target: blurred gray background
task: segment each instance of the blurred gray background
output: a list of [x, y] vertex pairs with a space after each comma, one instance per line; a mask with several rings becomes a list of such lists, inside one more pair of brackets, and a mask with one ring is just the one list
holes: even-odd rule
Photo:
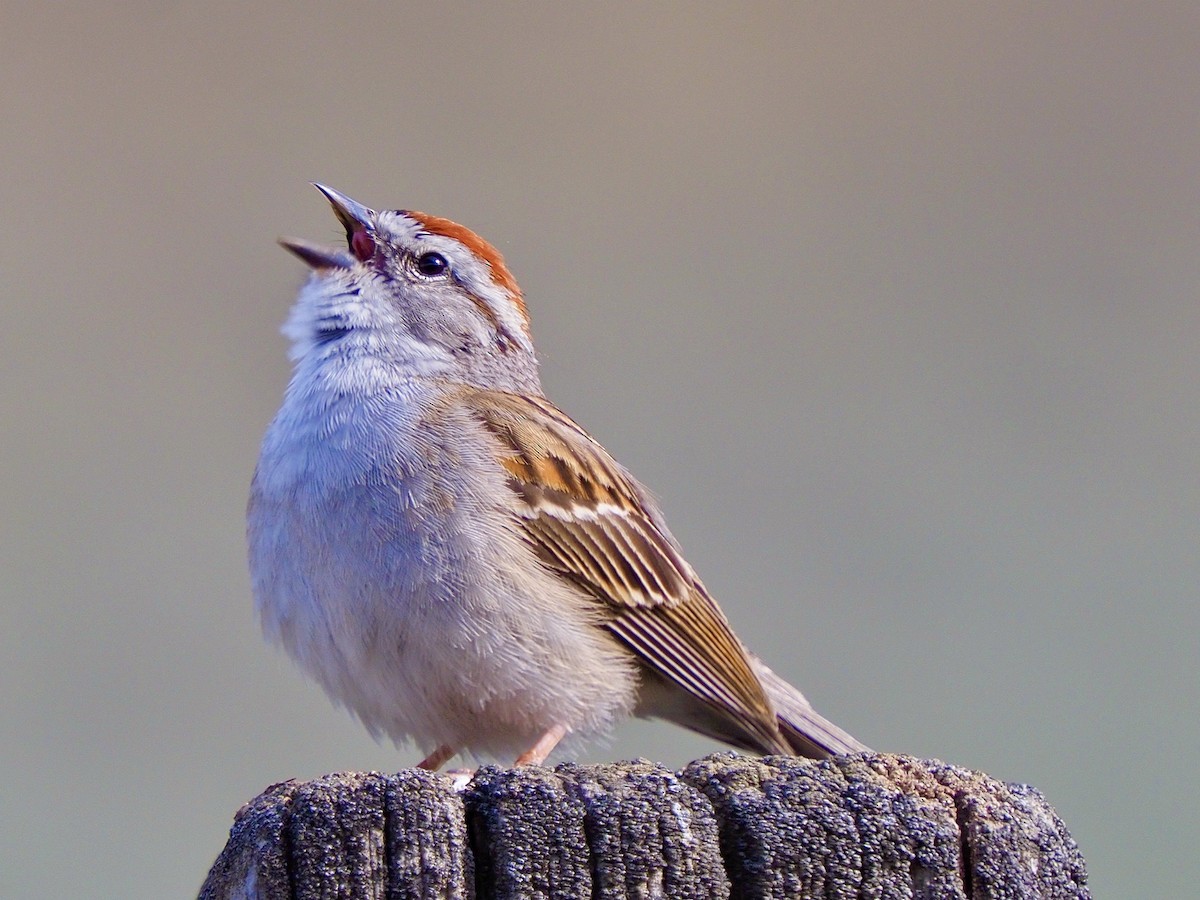
[[[322, 180], [373, 206], [421, 208], [465, 222], [501, 247], [528, 294], [549, 393], [660, 494], [677, 536], [747, 642], [837, 721], [877, 748], [940, 758], [1042, 788], [1081, 843], [1098, 896], [1188, 896], [1197, 882], [1200, 524], [1200, 302], [1200, 7], [1193, 3], [587, 5], [10, 3], [0, 29], [2, 491], [0, 645], [0, 895], [156, 898], [194, 894], [241, 803], [272, 782], [348, 769], [397, 769], [416, 761], [416, 750], [379, 745], [258, 637], [243, 560], [243, 505], [259, 441], [289, 375], [279, 326], [306, 271], [273, 242], [282, 233], [335, 242], [340, 229], [308, 179]], [[676, 765], [719, 748], [667, 725], [633, 723], [590, 760], [645, 756]]]

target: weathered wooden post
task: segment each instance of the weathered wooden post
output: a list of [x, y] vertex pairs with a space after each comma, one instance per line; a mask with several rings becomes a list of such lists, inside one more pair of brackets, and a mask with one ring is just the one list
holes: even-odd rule
[[555, 768], [481, 769], [462, 791], [446, 776], [412, 769], [393, 774], [353, 773], [272, 786], [237, 813], [228, 844], [214, 864], [200, 893], [201, 899], [420, 898], [857, 898], [1088, 898], [1084, 860], [1062, 822], [1039, 792], [944, 763], [885, 754], [839, 757], [817, 763], [797, 758], [752, 758], [723, 753], [694, 762], [677, 774], [646, 761], [598, 766], [564, 764]]

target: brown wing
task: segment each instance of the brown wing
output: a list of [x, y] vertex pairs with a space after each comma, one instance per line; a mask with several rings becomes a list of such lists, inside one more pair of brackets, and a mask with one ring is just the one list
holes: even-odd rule
[[606, 625], [654, 671], [700, 700], [732, 726], [721, 733], [740, 736], [746, 746], [764, 752], [789, 752], [778, 730], [773, 710], [739, 640], [733, 634], [727, 621], [665, 531], [644, 490], [612, 458], [605, 449], [572, 420], [543, 398], [469, 388], [464, 399], [481, 422], [496, 436], [498, 458], [509, 473], [513, 489], [521, 499], [520, 520], [541, 561], [601, 600]]

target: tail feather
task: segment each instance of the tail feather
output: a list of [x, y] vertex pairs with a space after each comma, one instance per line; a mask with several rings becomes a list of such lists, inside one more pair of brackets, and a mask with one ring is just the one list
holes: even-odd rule
[[869, 747], [856, 739], [848, 733], [816, 712], [801, 692], [777, 675], [756, 657], [751, 657], [752, 664], [776, 712], [780, 733], [796, 754], [815, 759], [870, 751]]

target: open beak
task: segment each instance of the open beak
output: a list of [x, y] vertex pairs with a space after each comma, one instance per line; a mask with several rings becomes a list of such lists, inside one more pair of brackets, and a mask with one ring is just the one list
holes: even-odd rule
[[321, 245], [300, 238], [280, 237], [277, 242], [283, 247], [293, 253], [313, 269], [326, 269], [335, 268], [348, 269], [352, 267], [356, 260], [346, 249]]
[[374, 211], [341, 193], [327, 186], [314, 182], [313, 185], [328, 199], [336, 215], [346, 230], [348, 237], [358, 230], [371, 230]]
[[[294, 254], [314, 269], [338, 268], [349, 269], [358, 261], [348, 248], [331, 247], [314, 243], [303, 239], [286, 237], [279, 240], [280, 245]], [[329, 201], [336, 216], [346, 230], [348, 246], [357, 231], [371, 231], [374, 211], [330, 187], [317, 183], [312, 183]]]

